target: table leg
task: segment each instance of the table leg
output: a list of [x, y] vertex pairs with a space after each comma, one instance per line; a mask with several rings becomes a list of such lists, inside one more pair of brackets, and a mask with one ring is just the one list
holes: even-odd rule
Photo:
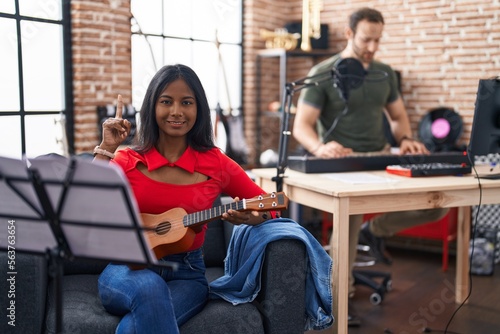
[[347, 334], [348, 328], [348, 284], [349, 268], [348, 264], [349, 246], [349, 198], [334, 198], [332, 211], [333, 215], [333, 226], [330, 244], [330, 254], [333, 260], [332, 275], [333, 312], [335, 318], [334, 333], [343, 334]]
[[455, 299], [456, 303], [462, 303], [467, 296], [470, 287], [469, 274], [469, 245], [470, 239], [471, 217], [471, 209], [470, 205], [465, 207], [459, 207], [458, 214], [458, 224], [456, 270], [456, 276]]

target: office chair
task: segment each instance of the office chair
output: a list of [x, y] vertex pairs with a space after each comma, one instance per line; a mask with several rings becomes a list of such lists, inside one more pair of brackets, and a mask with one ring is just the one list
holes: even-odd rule
[[[372, 289], [373, 291], [369, 298], [370, 302], [374, 305], [380, 304], [383, 300], [386, 293], [392, 290], [392, 278], [390, 273], [381, 271], [362, 269], [353, 269], [354, 284], [359, 285], [366, 286]], [[359, 268], [363, 268], [373, 266], [376, 262], [374, 258], [367, 255], [369, 251], [369, 246], [361, 244], [358, 244], [357, 248], [358, 250], [358, 254], [354, 266]], [[322, 243], [327, 251], [328, 250], [329, 244], [328, 239], [329, 232], [333, 225], [331, 214], [323, 211], [322, 224], [322, 234], [321, 232]]]
[[[380, 304], [383, 300], [386, 292], [392, 291], [392, 278], [390, 273], [381, 271], [360, 269], [353, 270], [354, 284], [366, 286], [372, 289], [373, 291], [369, 298], [370, 302], [374, 305]], [[359, 268], [373, 266], [376, 262], [374, 258], [362, 254], [369, 252], [369, 246], [360, 244], [358, 244], [358, 255], [354, 266]]]

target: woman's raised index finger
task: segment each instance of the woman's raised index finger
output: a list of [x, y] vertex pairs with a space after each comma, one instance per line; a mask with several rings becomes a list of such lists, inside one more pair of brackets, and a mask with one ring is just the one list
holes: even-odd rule
[[118, 94], [117, 99], [117, 106], [116, 111], [115, 118], [122, 119], [123, 103], [122, 97], [121, 94]]

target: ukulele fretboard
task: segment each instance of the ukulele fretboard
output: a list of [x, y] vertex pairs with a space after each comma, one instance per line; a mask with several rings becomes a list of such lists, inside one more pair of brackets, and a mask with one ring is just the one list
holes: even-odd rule
[[223, 213], [231, 209], [239, 211], [246, 209], [246, 201], [245, 199], [238, 202], [234, 202], [220, 206], [189, 214], [183, 217], [183, 222], [184, 226], [188, 227], [196, 224], [221, 217]]

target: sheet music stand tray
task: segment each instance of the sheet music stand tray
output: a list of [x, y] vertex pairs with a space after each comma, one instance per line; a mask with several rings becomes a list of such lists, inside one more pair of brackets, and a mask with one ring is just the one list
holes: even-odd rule
[[[4, 217], [0, 224], [0, 249], [46, 255], [49, 261], [49, 273], [55, 283], [56, 327], [57, 334], [62, 330], [62, 290], [63, 260], [86, 259], [101, 260], [145, 267], [156, 266], [165, 266], [173, 270], [177, 269], [177, 264], [163, 261], [159, 263], [150, 248], [141, 223], [139, 212], [125, 176], [117, 166], [75, 158], [68, 159], [61, 156], [53, 157], [46, 156], [29, 161], [0, 157], [0, 217]], [[15, 265], [6, 269], [12, 274], [16, 274]]]

